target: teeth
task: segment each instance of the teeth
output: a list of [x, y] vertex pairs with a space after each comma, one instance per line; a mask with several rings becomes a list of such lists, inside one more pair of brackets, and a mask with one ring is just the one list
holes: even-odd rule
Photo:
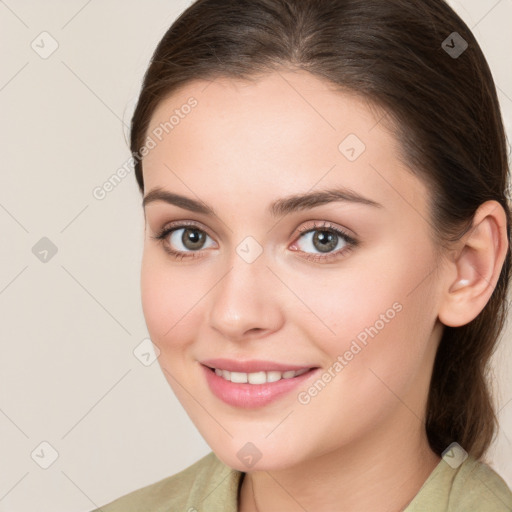
[[251, 384], [263, 384], [267, 382], [267, 378], [266, 373], [265, 371], [263, 371], [259, 372], [251, 373], [247, 374], [247, 381]]
[[251, 373], [237, 372], [231, 372], [226, 370], [216, 369], [215, 370], [216, 375], [234, 383], [239, 383], [260, 384], [276, 382], [282, 379], [289, 379], [303, 374], [309, 370], [309, 368], [305, 368], [297, 371], [287, 371], [283, 372], [277, 371], [263, 371]]
[[275, 382], [281, 379], [282, 377], [281, 372], [277, 371], [268, 371], [267, 373], [266, 371], [267, 381], [267, 382], [272, 383], [270, 382]]
[[247, 383], [248, 378], [248, 374], [240, 372], [231, 372], [230, 374], [230, 378], [231, 382], [236, 383]]

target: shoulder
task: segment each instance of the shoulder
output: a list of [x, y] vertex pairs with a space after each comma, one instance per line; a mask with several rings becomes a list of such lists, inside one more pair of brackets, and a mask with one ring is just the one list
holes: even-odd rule
[[136, 490], [91, 512], [139, 512], [143, 510], [147, 512], [166, 512], [170, 510], [181, 510], [185, 512], [192, 512], [199, 507], [202, 501], [208, 499], [209, 503], [215, 503], [226, 504], [230, 501], [236, 505], [238, 483], [242, 473], [230, 468], [221, 461], [211, 452], [180, 472], [149, 485]]
[[512, 511], [512, 493], [504, 480], [490, 466], [485, 463], [469, 457], [462, 466], [454, 479], [450, 496], [450, 506], [449, 510], [459, 511], [466, 510], [478, 510], [484, 512], [508, 512]]
[[465, 512], [469, 511], [488, 512], [512, 512], [512, 492], [502, 478], [487, 464], [469, 456], [460, 466], [454, 467], [442, 459], [426, 481], [416, 496], [406, 509], [407, 512], [421, 512], [433, 510], [437, 512]]

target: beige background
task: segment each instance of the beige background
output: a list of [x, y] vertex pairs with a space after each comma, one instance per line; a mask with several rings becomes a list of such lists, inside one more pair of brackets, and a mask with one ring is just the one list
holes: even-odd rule
[[[86, 512], [117, 497], [183, 469], [210, 451], [170, 390], [156, 361], [147, 367], [132, 352], [148, 336], [140, 304], [139, 279], [143, 224], [141, 200], [132, 172], [101, 201], [92, 193], [123, 165], [129, 154], [125, 140], [136, 95], [153, 49], [174, 18], [191, 2], [178, 0], [134, 2], [116, 0], [44, 1], [9, 0], [0, 3], [2, 63], [0, 70], [0, 90], [2, 161], [0, 196], [1, 261], [0, 272], [1, 349], [0, 370], [0, 512]], [[495, 75], [509, 137], [512, 132], [512, 30], [512, 0], [470, 0], [450, 3], [474, 30]], [[495, 361], [500, 393], [500, 437], [490, 453], [492, 464], [512, 486], [512, 350], [509, 329]], [[44, 263], [32, 251], [35, 244], [39, 251], [49, 250]], [[38, 242], [46, 236], [58, 251], [53, 256], [47, 241]]]

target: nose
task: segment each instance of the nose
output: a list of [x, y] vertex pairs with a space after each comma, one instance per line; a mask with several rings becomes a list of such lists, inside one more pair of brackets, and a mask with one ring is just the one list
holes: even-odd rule
[[237, 341], [245, 338], [262, 337], [278, 329], [282, 326], [284, 315], [278, 292], [273, 294], [272, 290], [277, 291], [279, 282], [275, 276], [269, 269], [263, 254], [256, 260], [251, 263], [245, 261], [235, 253], [229, 261], [229, 267], [210, 294], [210, 304], [208, 318], [210, 326], [224, 337]]

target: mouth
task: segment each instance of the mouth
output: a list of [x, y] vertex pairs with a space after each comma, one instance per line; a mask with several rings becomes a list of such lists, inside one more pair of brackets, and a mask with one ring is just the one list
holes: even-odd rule
[[234, 407], [246, 409], [263, 407], [290, 393], [294, 389], [312, 379], [321, 369], [317, 366], [297, 366], [260, 361], [240, 362], [224, 360], [211, 360], [200, 363], [208, 386], [214, 395], [225, 403]]
[[297, 377], [315, 368], [303, 368], [296, 371], [292, 370], [282, 371], [284, 372], [273, 370], [261, 371], [248, 373], [244, 372], [236, 372], [204, 365], [211, 371], [220, 377], [227, 381], [238, 384], [243, 384], [247, 383], [253, 385], [261, 385], [261, 384], [277, 382], [284, 379], [289, 379]]

